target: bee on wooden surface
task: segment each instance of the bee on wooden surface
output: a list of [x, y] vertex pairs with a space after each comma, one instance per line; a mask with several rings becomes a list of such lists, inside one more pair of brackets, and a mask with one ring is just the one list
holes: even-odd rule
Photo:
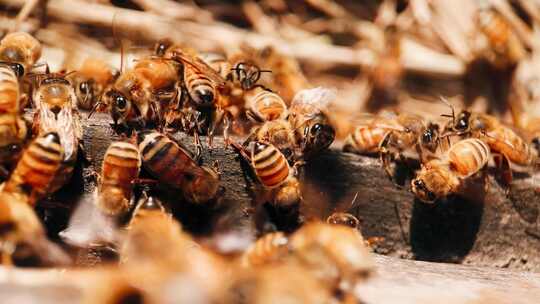
[[335, 212], [328, 217], [326, 221], [329, 224], [339, 225], [343, 225], [354, 229], [358, 229], [360, 224], [360, 221], [353, 215], [349, 213], [339, 212]]
[[138, 134], [139, 150], [141, 153], [142, 161], [144, 168], [161, 182], [173, 188], [182, 190], [186, 199], [194, 203], [204, 203], [217, 199], [222, 190], [220, 186], [219, 175], [215, 170], [204, 166], [198, 166], [196, 159], [200, 156], [194, 156], [184, 147], [161, 133], [154, 131], [145, 131]]
[[54, 192], [64, 185], [71, 177], [77, 160], [79, 148], [82, 138], [82, 127], [80, 121], [80, 117], [76, 107], [76, 97], [75, 92], [69, 81], [63, 75], [51, 74], [47, 74], [35, 91], [33, 100], [35, 104], [36, 110], [34, 117], [33, 128], [35, 134], [44, 134], [50, 132], [56, 132], [60, 138], [60, 142], [63, 148], [64, 154], [64, 158], [61, 171], [57, 175], [51, 191]]
[[161, 90], [165, 90], [170, 88], [175, 84], [178, 79], [178, 66], [174, 61], [163, 58], [154, 57], [140, 59], [133, 68], [121, 74], [114, 83], [104, 94], [102, 98], [102, 103], [106, 106], [112, 117], [115, 125], [120, 124], [125, 126], [144, 125], [151, 122], [155, 123], [159, 123], [161, 116], [160, 102], [158, 94]]
[[485, 167], [491, 155], [489, 146], [481, 140], [474, 138], [470, 138], [459, 141], [451, 146], [440, 159], [435, 159], [423, 164], [416, 177], [411, 182], [412, 192], [421, 200], [428, 203], [433, 202], [437, 199], [458, 192], [463, 180], [475, 174]]
[[308, 89], [300, 91], [296, 94], [292, 101], [289, 109], [290, 113], [288, 119], [291, 123], [292, 127], [295, 131], [296, 140], [304, 154], [310, 155], [326, 149], [333, 143], [336, 133], [334, 128], [330, 122], [327, 113], [330, 102], [335, 99], [335, 91], [320, 87], [312, 89]]
[[365, 115], [351, 133], [345, 138], [343, 149], [346, 152], [350, 152], [365, 155], [375, 154], [379, 152], [379, 145], [390, 130], [402, 130], [402, 127], [397, 122], [397, 121], [388, 117], [371, 115]]
[[506, 174], [504, 182], [508, 184], [512, 181], [510, 163], [520, 166], [533, 166], [537, 161], [538, 156], [534, 150], [519, 134], [510, 127], [502, 123], [496, 118], [487, 114], [475, 113], [463, 110], [455, 117], [453, 107], [451, 115], [444, 115], [452, 119], [445, 127], [445, 136], [458, 135], [462, 137], [471, 137], [478, 138], [486, 142], [490, 149], [492, 154], [496, 157], [496, 165]]
[[288, 244], [288, 238], [281, 232], [272, 232], [274, 233], [269, 233], [261, 237], [248, 247], [241, 256], [241, 264], [245, 267], [254, 267], [262, 265], [267, 265], [275, 262], [281, 259], [289, 253]]
[[520, 60], [526, 56], [526, 52], [524, 46], [511, 26], [499, 12], [494, 9], [488, 2], [481, 4], [478, 10], [475, 17], [476, 22], [479, 28], [479, 32], [486, 37], [489, 46], [485, 51], [485, 55], [489, 61], [493, 63], [496, 67], [501, 68], [517, 64]]
[[57, 133], [51, 132], [40, 136], [33, 141], [24, 151], [14, 170], [9, 178], [5, 183], [3, 187], [3, 191], [19, 195], [26, 198], [23, 200], [33, 206], [39, 200], [52, 193], [51, 188], [54, 188], [54, 183], [64, 159], [64, 153], [60, 137]]
[[2, 264], [7, 265], [12, 265], [14, 261], [31, 259], [38, 256], [40, 264], [53, 265], [66, 265], [70, 263], [70, 258], [56, 245], [47, 239], [45, 230], [31, 205], [21, 196], [4, 187], [0, 194], [0, 227], [2, 227], [0, 235], [0, 250], [2, 258]]
[[29, 72], [37, 61], [41, 56], [42, 47], [39, 41], [29, 34], [24, 32], [14, 32], [6, 35], [0, 42], [0, 61], [19, 65], [14, 65], [16, 74], [20, 76], [24, 75]]
[[268, 143], [255, 141], [250, 143], [248, 148], [238, 145], [233, 143], [233, 146], [250, 165], [253, 170], [254, 174], [269, 196], [273, 204], [278, 207], [288, 209], [298, 206], [302, 199], [300, 184], [296, 176], [296, 170], [290, 166], [284, 154], [272, 144]]
[[246, 114], [252, 121], [261, 122], [283, 119], [282, 120], [286, 119], [289, 114], [287, 106], [283, 100], [278, 94], [260, 87], [258, 87], [245, 93], [246, 107]]
[[106, 87], [111, 84], [117, 75], [108, 64], [101, 60], [92, 58], [87, 58], [82, 64], [81, 66], [71, 78], [75, 89], [78, 107], [85, 110], [91, 110], [101, 97]]
[[290, 246], [293, 259], [311, 271], [313, 275], [326, 285], [336, 290], [352, 291], [356, 283], [366, 279], [371, 275], [374, 269], [374, 264], [369, 252], [364, 243], [364, 239], [358, 230], [341, 225], [333, 225], [320, 222], [311, 222], [305, 224], [290, 237]]
[[252, 130], [250, 135], [245, 140], [243, 144], [246, 148], [249, 143], [254, 141], [270, 143], [283, 153], [287, 159], [292, 160], [296, 155], [296, 142], [294, 130], [288, 120], [277, 120], [267, 121]]
[[130, 143], [124, 142], [113, 142], [108, 148], [103, 159], [102, 170], [97, 190], [97, 198], [95, 202], [100, 210], [106, 214], [115, 216], [128, 212], [133, 204], [133, 181], [138, 177], [141, 165], [141, 160], [138, 147]]

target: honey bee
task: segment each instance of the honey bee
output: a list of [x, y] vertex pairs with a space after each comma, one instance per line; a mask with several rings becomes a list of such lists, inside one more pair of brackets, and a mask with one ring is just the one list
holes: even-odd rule
[[[240, 154], [251, 166], [255, 175], [263, 187], [271, 197], [272, 202], [275, 206], [286, 209], [298, 206], [302, 199], [299, 182], [296, 176], [295, 169], [290, 166], [284, 154], [277, 149], [276, 147], [269, 143], [259, 142], [255, 141], [250, 143], [247, 149], [244, 147], [233, 143], [233, 146]], [[245, 151], [249, 148], [249, 152]]]
[[193, 156], [186, 148], [162, 134], [155, 131], [146, 131], [138, 133], [139, 150], [141, 153], [142, 161], [144, 168], [161, 182], [173, 188], [183, 190], [184, 197], [189, 201], [195, 203], [205, 203], [217, 199], [223, 190], [220, 186], [219, 177], [218, 173], [213, 169], [203, 166], [199, 166]]
[[304, 155], [310, 155], [326, 149], [331, 145], [335, 138], [336, 134], [335, 130], [328, 118], [327, 111], [329, 104], [335, 97], [335, 93], [331, 90], [319, 87], [320, 88], [309, 89], [303, 90], [298, 92], [293, 99], [289, 108], [290, 114], [288, 118], [295, 132], [296, 141], [300, 145]]
[[248, 248], [244, 252], [241, 257], [241, 264], [245, 267], [254, 267], [262, 265], [267, 265], [280, 260], [289, 253], [288, 244], [288, 238], [281, 232], [272, 232], [274, 233], [269, 233], [261, 237]]
[[246, 115], [252, 120], [258, 122], [262, 122], [276, 120], [285, 120], [289, 114], [287, 106], [281, 97], [276, 93], [260, 87], [257, 87], [245, 93], [246, 107]]
[[254, 141], [270, 143], [283, 153], [287, 159], [294, 159], [296, 152], [296, 140], [294, 136], [294, 131], [290, 123], [286, 120], [279, 119], [277, 120], [267, 121], [252, 130], [250, 135], [246, 139], [243, 145], [246, 147], [249, 143]]
[[17, 158], [24, 142], [27, 138], [29, 134], [27, 124], [21, 115], [20, 110], [20, 94], [17, 76], [9, 66], [8, 64], [0, 64], [0, 164], [4, 165], [14, 162]]
[[450, 147], [440, 159], [434, 159], [422, 165], [421, 169], [411, 183], [412, 192], [421, 200], [427, 203], [431, 203], [440, 198], [452, 193], [458, 192], [463, 180], [475, 174], [485, 167], [491, 155], [489, 146], [480, 139], [472, 138], [468, 138], [457, 142]]
[[144, 126], [147, 123], [159, 123], [161, 119], [161, 112], [158, 94], [161, 90], [166, 90], [175, 84], [178, 79], [178, 66], [174, 61], [163, 58], [154, 57], [140, 59], [133, 68], [121, 74], [116, 80], [110, 89], [104, 93], [102, 104], [106, 105], [116, 125], [120, 124], [129, 127], [140, 125]]
[[317, 221], [306, 223], [290, 237], [290, 246], [293, 259], [311, 271], [315, 277], [325, 285], [330, 287], [336, 291], [341, 290], [345, 292], [352, 291], [356, 283], [366, 279], [371, 275], [374, 269], [374, 264], [369, 252], [364, 243], [364, 239], [358, 230], [341, 225], [332, 225]]
[[388, 176], [392, 177], [389, 167], [389, 163], [395, 155], [402, 157], [404, 152], [414, 148], [418, 154], [421, 161], [434, 157], [436, 151], [439, 146], [440, 138], [438, 125], [430, 122], [426, 122], [421, 116], [406, 113], [402, 113], [398, 115], [388, 115], [377, 117], [373, 117], [366, 123], [359, 126], [349, 135], [345, 141], [344, 150], [364, 154], [379, 152], [383, 166]]
[[6, 35], [0, 42], [0, 61], [3, 62], [11, 63], [14, 69], [16, 74], [21, 76], [27, 74], [41, 56], [42, 47], [38, 40], [37, 40], [29, 34], [24, 32], [14, 32]]
[[1, 229], [0, 238], [0, 250], [2, 257], [2, 265], [13, 265], [13, 257], [15, 260], [39, 257], [41, 264], [66, 265], [70, 263], [70, 258], [56, 245], [47, 239], [45, 230], [31, 205], [21, 196], [4, 187], [0, 193], [0, 225]]
[[480, 139], [487, 143], [493, 155], [497, 157], [497, 166], [501, 169], [506, 171], [505, 183], [510, 183], [512, 178], [511, 176], [510, 163], [520, 166], [530, 166], [536, 163], [538, 156], [532, 147], [517, 133], [511, 128], [503, 124], [496, 118], [487, 114], [479, 113], [475, 113], [463, 110], [455, 117], [453, 107], [451, 115], [443, 115], [452, 118], [445, 128], [445, 136], [458, 135], [463, 137], [469, 136]]
[[354, 229], [358, 229], [360, 224], [360, 221], [353, 215], [349, 213], [339, 212], [335, 212], [328, 217], [326, 221], [329, 224], [339, 225], [343, 225]]
[[34, 100], [37, 112], [34, 115], [34, 123], [33, 128], [35, 134], [44, 134], [50, 132], [56, 132], [60, 138], [60, 142], [63, 148], [64, 156], [62, 167], [56, 178], [50, 191], [54, 192], [64, 185], [71, 177], [78, 156], [79, 146], [82, 139], [82, 128], [79, 113], [76, 108], [76, 97], [75, 92], [69, 81], [63, 75], [53, 74], [47, 74], [41, 82], [34, 93]]
[[102, 94], [107, 86], [113, 82], [116, 76], [115, 73], [104, 61], [97, 59], [87, 58], [82, 64], [75, 74], [71, 78], [74, 86], [79, 108], [87, 110], [91, 110], [101, 97]]
[[489, 47], [485, 49], [487, 59], [499, 68], [503, 68], [517, 64], [520, 60], [526, 56], [525, 48], [519, 38], [511, 27], [501, 14], [494, 9], [490, 4], [484, 1], [479, 8], [476, 14], [475, 19], [479, 27], [479, 32], [486, 37]]
[[42, 135], [35, 139], [24, 151], [14, 170], [9, 178], [4, 184], [3, 191], [24, 197], [22, 200], [33, 206], [35, 205], [37, 201], [45, 197], [50, 193], [63, 161], [64, 157], [64, 153], [60, 137], [57, 133], [51, 132]]
[[113, 142], [108, 148], [104, 157], [101, 176], [97, 192], [97, 197], [96, 202], [100, 210], [109, 215], [119, 215], [128, 212], [133, 204], [132, 200], [133, 194], [133, 181], [138, 177], [141, 165], [141, 161], [139, 153], [138, 147], [130, 143], [124, 142]]

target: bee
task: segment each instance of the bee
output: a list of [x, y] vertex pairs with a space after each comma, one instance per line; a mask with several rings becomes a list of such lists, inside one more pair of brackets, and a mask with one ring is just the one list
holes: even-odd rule
[[138, 177], [141, 165], [141, 159], [137, 145], [125, 142], [113, 142], [108, 148], [105, 154], [102, 166], [101, 178], [97, 190], [97, 198], [96, 202], [100, 210], [105, 213], [113, 216], [123, 214], [129, 211], [133, 204], [132, 200], [133, 194], [133, 182]]
[[292, 254], [292, 258], [312, 272], [314, 276], [326, 286], [330, 287], [336, 291], [341, 290], [347, 292], [352, 291], [356, 283], [367, 279], [372, 273], [374, 269], [374, 263], [369, 251], [364, 244], [364, 239], [358, 230], [341, 225], [332, 225], [316, 221], [304, 224], [301, 228], [291, 235], [289, 242]]
[[127, 233], [120, 252], [121, 263], [132, 265], [143, 263], [158, 263], [154, 260], [157, 258], [167, 266], [167, 262], [172, 263], [168, 266], [173, 267], [183, 257], [182, 253], [195, 245], [190, 236], [183, 232], [180, 223], [176, 221], [159, 200], [152, 196], [143, 193], [139, 200], [127, 227]]
[[36, 257], [38, 257], [42, 264], [63, 265], [68, 265], [71, 259], [56, 245], [47, 239], [45, 230], [31, 205], [25, 198], [13, 192], [8, 188], [4, 187], [0, 193], [0, 250], [2, 257], [2, 265], [13, 265], [13, 257], [16, 261]]
[[487, 59], [491, 61], [497, 68], [503, 68], [517, 64], [520, 60], [526, 56], [525, 48], [519, 38], [511, 27], [501, 14], [494, 9], [491, 5], [486, 2], [480, 6], [476, 14], [475, 19], [479, 27], [479, 31], [487, 40], [489, 48], [486, 48], [486, 53]]
[[91, 110], [101, 97], [102, 94], [107, 86], [111, 84], [117, 76], [115, 72], [104, 61], [97, 59], [87, 58], [82, 64], [75, 74], [71, 78], [74, 86], [79, 108], [86, 110]]
[[327, 114], [327, 110], [330, 102], [335, 98], [335, 91], [319, 87], [318, 88], [302, 90], [297, 93], [293, 99], [289, 108], [290, 114], [288, 118], [295, 132], [296, 141], [300, 145], [304, 155], [310, 155], [326, 149], [333, 143], [336, 135], [336, 131], [330, 122]]
[[335, 212], [328, 217], [326, 221], [329, 224], [339, 225], [343, 225], [354, 229], [358, 229], [360, 225], [360, 221], [353, 215], [349, 213], [339, 212]]
[[497, 166], [506, 172], [505, 183], [510, 183], [512, 178], [510, 168], [510, 163], [520, 166], [528, 167], [535, 164], [537, 160], [538, 156], [529, 144], [516, 131], [500, 122], [498, 119], [490, 115], [481, 113], [475, 113], [463, 110], [455, 117], [453, 107], [451, 115], [443, 115], [452, 118], [445, 127], [445, 136], [459, 135], [460, 136], [479, 138], [487, 143], [493, 155], [497, 157]]
[[62, 164], [64, 157], [64, 151], [61, 142], [60, 136], [54, 132], [50, 132], [37, 137], [24, 151], [14, 170], [9, 178], [4, 184], [3, 191], [19, 195], [25, 198], [24, 201], [33, 206], [35, 205], [37, 201], [49, 195]]
[[249, 247], [241, 256], [241, 264], [245, 267], [254, 267], [262, 265], [267, 265], [280, 260], [289, 253], [288, 246], [288, 238], [281, 232], [273, 232], [265, 235], [260, 238]]
[[450, 147], [441, 158], [432, 160], [424, 164], [415, 177], [411, 182], [412, 192], [421, 200], [427, 203], [430, 203], [449, 194], [458, 192], [463, 180], [475, 174], [485, 167], [491, 155], [489, 146], [484, 141], [474, 138], [469, 138], [458, 141]]
[[16, 74], [21, 76], [24, 75], [30, 71], [37, 61], [41, 57], [42, 47], [39, 41], [29, 34], [24, 32], [14, 32], [6, 35], [0, 42], [0, 61], [14, 64]]
[[369, 154], [379, 152], [382, 164], [389, 177], [392, 177], [389, 167], [389, 163], [394, 155], [402, 157], [404, 152], [413, 149], [417, 152], [421, 161], [434, 157], [440, 142], [439, 126], [435, 123], [427, 122], [421, 117], [417, 115], [404, 113], [398, 115], [390, 114], [377, 117], [372, 117], [363, 124], [359, 125], [345, 140], [344, 150], [355, 152], [361, 154]]
[[142, 161], [144, 168], [161, 182], [173, 188], [183, 190], [184, 197], [189, 201], [197, 204], [212, 201], [217, 198], [223, 190], [220, 186], [219, 175], [215, 170], [204, 166], [199, 166], [196, 160], [199, 156], [194, 156], [183, 146], [172, 140], [166, 136], [156, 131], [145, 131], [138, 134], [139, 151], [141, 152]]
[[[14, 162], [18, 156], [23, 144], [29, 135], [27, 123], [21, 115], [20, 106], [20, 94], [17, 76], [9, 66], [9, 64], [0, 64], [0, 164], [4, 165]], [[7, 171], [4, 167], [3, 170]]]
[[255, 141], [250, 143], [248, 148], [233, 143], [233, 146], [250, 165], [253, 170], [256, 177], [264, 189], [271, 197], [272, 203], [279, 208], [289, 209], [298, 206], [302, 199], [300, 184], [296, 176], [295, 168], [290, 166], [285, 155], [281, 152], [273, 145], [269, 143]]
[[246, 148], [251, 141], [265, 142], [270, 143], [283, 153], [287, 159], [294, 159], [296, 152], [296, 140], [294, 135], [294, 131], [290, 123], [286, 120], [278, 120], [266, 121], [261, 125], [253, 129], [250, 134], [246, 139], [243, 144]]
[[276, 93], [260, 87], [256, 87], [256, 88], [245, 93], [246, 107], [246, 114], [250, 120], [257, 122], [262, 122], [276, 120], [285, 120], [289, 114], [287, 106], [281, 97]]
[[71, 178], [78, 156], [79, 146], [82, 139], [82, 127], [80, 121], [80, 117], [76, 107], [76, 97], [75, 92], [71, 84], [63, 75], [53, 74], [47, 74], [35, 91], [33, 99], [35, 103], [36, 109], [33, 128], [35, 134], [44, 134], [50, 132], [56, 132], [60, 138], [60, 142], [63, 148], [64, 154], [64, 158], [61, 171], [57, 175], [50, 192], [54, 192], [64, 185]]

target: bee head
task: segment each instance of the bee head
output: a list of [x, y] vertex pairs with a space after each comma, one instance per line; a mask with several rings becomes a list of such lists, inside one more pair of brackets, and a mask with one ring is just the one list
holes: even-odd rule
[[426, 184], [425, 180], [421, 178], [415, 178], [411, 183], [412, 192], [416, 195], [416, 197], [426, 203], [432, 203], [437, 199], [437, 195], [432, 191], [429, 188]]
[[22, 77], [24, 75], [25, 71], [24, 67], [22, 64], [13, 62], [0, 62], [0, 64], [2, 64], [8, 66], [15, 74], [18, 78]]
[[333, 142], [335, 138], [335, 130], [331, 125], [327, 124], [320, 123], [316, 123], [307, 127], [305, 132], [307, 137], [305, 138], [307, 150], [314, 150], [318, 151], [323, 150], [329, 147]]
[[455, 126], [454, 126], [457, 131], [461, 132], [465, 132], [469, 130], [470, 124], [470, 120], [471, 112], [467, 111], [461, 111], [456, 118]]
[[194, 102], [199, 106], [207, 107], [213, 105], [214, 100], [215, 96], [211, 89], [203, 88], [201, 89], [197, 89], [191, 94], [190, 94]]

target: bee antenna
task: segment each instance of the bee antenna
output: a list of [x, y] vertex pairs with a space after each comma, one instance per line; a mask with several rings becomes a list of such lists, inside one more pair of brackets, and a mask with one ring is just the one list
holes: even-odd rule
[[99, 106], [103, 104], [103, 103], [100, 99], [92, 108], [89, 113], [87, 117], [87, 118], [91, 118], [91, 117], [95, 111], [96, 111]]
[[455, 109], [453, 105], [444, 97], [441, 95], [439, 95], [440, 100], [448, 106], [450, 107], [452, 113], [451, 116], [450, 116], [447, 114], [443, 114], [440, 116], [446, 117], [451, 117], [453, 125], [455, 125]]

